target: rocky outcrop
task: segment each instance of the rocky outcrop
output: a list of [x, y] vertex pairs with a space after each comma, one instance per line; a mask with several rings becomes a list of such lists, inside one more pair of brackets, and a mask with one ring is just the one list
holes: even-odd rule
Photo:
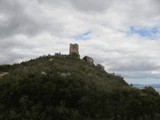
[[91, 65], [94, 65], [94, 61], [91, 57], [87, 56], [86, 56], [82, 59], [84, 60]]
[[75, 55], [80, 59], [79, 51], [79, 47], [78, 44], [70, 44], [69, 54], [71, 55]]
[[8, 72], [2, 72], [4, 73], [0, 73], [0, 78], [8, 74]]
[[41, 70], [41, 75], [45, 75], [46, 77], [47, 73], [43, 71], [42, 71]]
[[67, 72], [62, 72], [64, 73], [59, 72], [57, 73], [63, 77], [67, 77], [71, 75], [71, 73]]
[[54, 60], [52, 59], [51, 57], [49, 60], [50, 62]]

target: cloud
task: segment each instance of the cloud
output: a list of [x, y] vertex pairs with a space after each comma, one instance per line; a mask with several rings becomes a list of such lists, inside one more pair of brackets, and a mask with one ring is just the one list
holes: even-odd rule
[[[29, 36], [33, 36], [40, 33], [45, 31], [49, 32], [52, 30], [58, 31], [61, 27], [58, 22], [59, 21], [52, 21], [52, 23], [48, 20], [50, 20], [48, 16], [46, 15], [44, 15], [43, 9], [39, 7], [37, 2], [33, 2], [31, 1], [27, 2], [26, 0], [23, 0], [23, 2], [19, 0], [12, 1], [8, 0], [1, 0], [0, 3], [0, 14], [1, 18], [0, 29], [0, 36], [1, 38], [15, 35], [16, 34], [25, 34]], [[58, 25], [60, 26], [57, 26]], [[56, 35], [56, 32], [55, 33]]]
[[69, 44], [77, 42], [79, 45], [81, 57], [88, 55], [94, 58], [95, 62], [104, 65], [107, 71], [123, 75], [128, 81], [137, 81], [141, 79], [144, 81], [149, 78], [154, 81], [157, 81], [160, 68], [159, 56], [160, 52], [159, 44], [160, 45], [159, 31], [160, 25], [159, 23], [160, 19], [159, 8], [160, 2], [157, 0], [125, 0], [121, 1], [117, 0], [66, 0], [17, 0], [12, 1], [8, 0], [0, 0], [0, 64], [13, 63], [37, 57], [46, 54], [53, 54], [57, 52], [60, 52], [64, 54], [68, 54], [68, 50]]
[[114, 1], [104, 0], [94, 0], [94, 3], [93, 0], [85, 0], [85, 2], [82, 0], [69, 0], [74, 7], [82, 11], [83, 11], [87, 12], [85, 11], [92, 12], [90, 11], [97, 12], [102, 12], [108, 9], [108, 8], [113, 2]]

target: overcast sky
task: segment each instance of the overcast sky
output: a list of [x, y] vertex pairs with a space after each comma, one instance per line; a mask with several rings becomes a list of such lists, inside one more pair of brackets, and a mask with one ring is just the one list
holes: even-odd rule
[[95, 61], [96, 64], [101, 64], [105, 67], [107, 71], [122, 75], [129, 83], [160, 83], [160, 6], [160, 0], [0, 0], [0, 64], [7, 64], [19, 62], [40, 56], [49, 54], [53, 55], [55, 53], [60, 52], [63, 54], [68, 54], [69, 44], [72, 43], [78, 43], [79, 45], [81, 57], [85, 55], [91, 56]]

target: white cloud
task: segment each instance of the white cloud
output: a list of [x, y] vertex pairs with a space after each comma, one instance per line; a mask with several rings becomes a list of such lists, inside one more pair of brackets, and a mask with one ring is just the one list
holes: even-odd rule
[[[147, 79], [146, 76], [153, 80], [157, 80], [157, 74], [159, 73], [160, 67], [159, 57], [160, 51], [159, 44], [160, 46], [160, 40], [159, 35], [156, 40], [134, 35], [128, 37], [126, 32], [121, 31], [127, 31], [130, 26], [141, 27], [149, 27], [151, 28], [155, 26], [158, 28], [160, 27], [160, 11], [159, 7], [160, 3], [158, 0], [126, 0], [122, 1], [116, 0], [67, 0], [19, 0], [12, 1], [8, 0], [0, 0], [0, 50], [0, 64], [19, 62], [23, 60], [27, 60], [33, 58], [46, 54], [53, 54], [57, 52], [68, 54], [69, 43], [78, 43], [80, 47], [80, 52], [81, 56], [88, 55], [94, 58], [96, 63], [103, 64], [106, 68], [107, 71], [114, 72], [124, 75], [127, 80], [132, 80], [134, 76], [134, 80]], [[83, 41], [77, 41], [73, 39], [73, 36], [81, 35], [88, 31], [92, 31], [92, 34]]]

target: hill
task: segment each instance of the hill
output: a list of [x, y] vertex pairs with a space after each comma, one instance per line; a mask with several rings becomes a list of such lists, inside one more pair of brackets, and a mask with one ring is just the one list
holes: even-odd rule
[[141, 90], [140, 90], [128, 85], [121, 76], [113, 74], [107, 73], [101, 65], [88, 64], [85, 60], [79, 59], [74, 55], [66, 55], [56, 54], [53, 56], [49, 55], [30, 60], [19, 64], [9, 65], [0, 65], [0, 72], [1, 73], [0, 80], [0, 119], [5, 120], [130, 120], [153, 119], [155, 120], [160, 118], [160, 98], [158, 93], [151, 87], [147, 87]]

